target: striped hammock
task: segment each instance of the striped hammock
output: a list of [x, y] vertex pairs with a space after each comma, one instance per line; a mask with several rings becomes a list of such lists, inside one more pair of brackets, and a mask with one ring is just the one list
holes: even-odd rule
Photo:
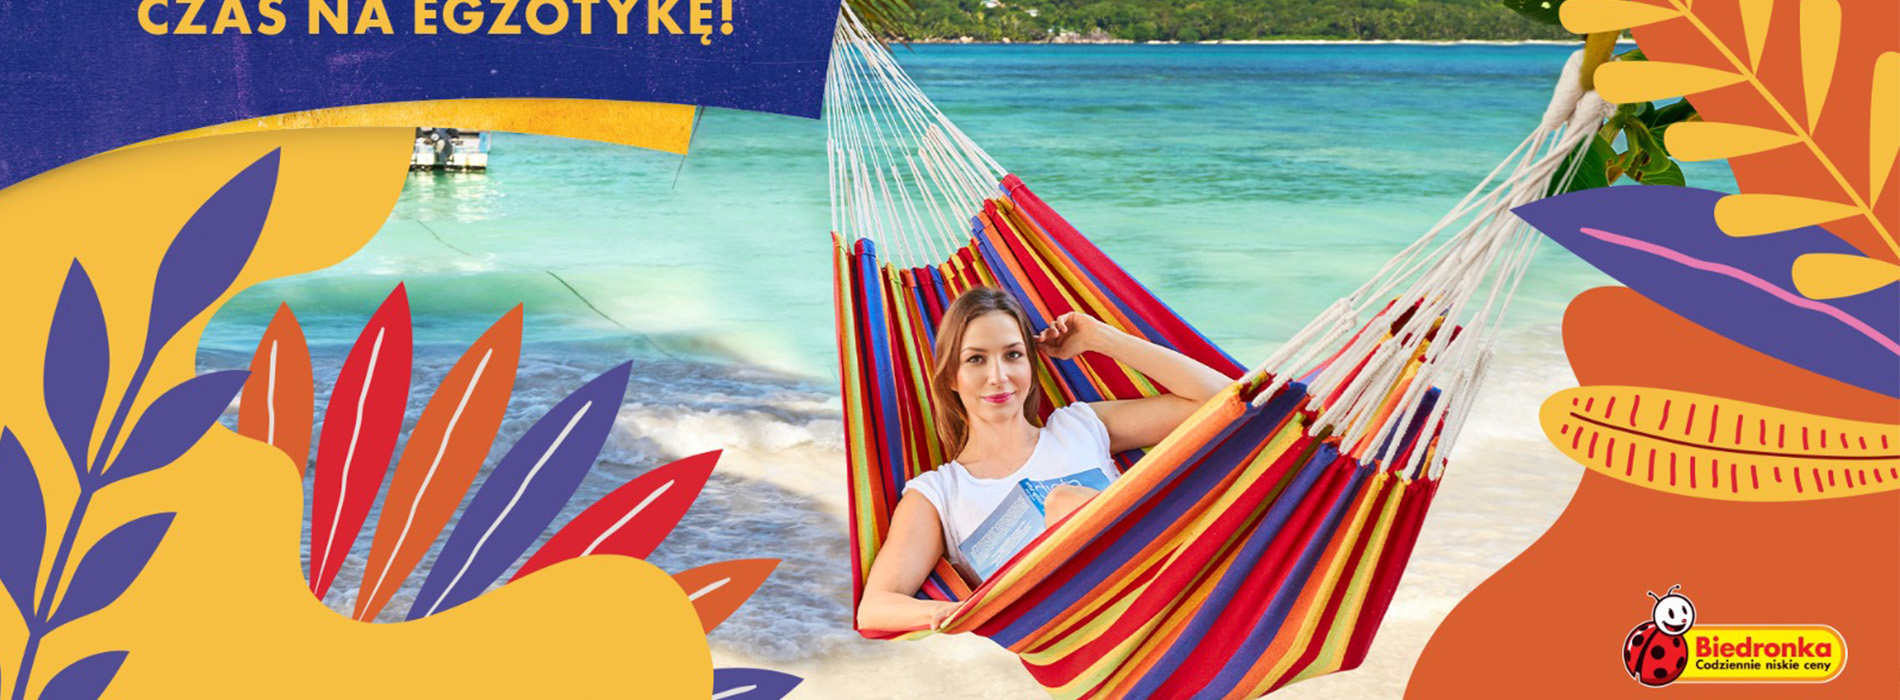
[[[941, 560], [918, 596], [962, 603], [940, 630], [859, 630], [872, 638], [916, 638], [936, 632], [976, 632], [1018, 654], [1034, 678], [1057, 697], [1256, 697], [1291, 682], [1360, 665], [1395, 592], [1489, 356], [1489, 339], [1539, 238], [1508, 213], [1571, 177], [1564, 158], [1593, 134], [1610, 108], [1577, 87], [1575, 56], [1541, 126], [1449, 214], [1352, 295], [1334, 304], [1260, 365], [1247, 372], [1083, 237], [1013, 175], [1009, 175], [932, 106], [846, 6], [834, 46], [826, 99], [832, 179], [836, 313], [850, 483], [855, 602], [907, 481], [947, 460], [932, 427], [929, 372], [934, 331], [951, 299], [976, 285], [1004, 288], [1021, 302], [1038, 332], [1062, 312], [1078, 311], [1192, 357], [1236, 379], [1165, 440], [1142, 453], [1116, 455], [1126, 474], [974, 588]], [[1038, 378], [1052, 404], [1143, 397], [1165, 391], [1113, 360], [1089, 353], [1074, 360], [1039, 359]]]

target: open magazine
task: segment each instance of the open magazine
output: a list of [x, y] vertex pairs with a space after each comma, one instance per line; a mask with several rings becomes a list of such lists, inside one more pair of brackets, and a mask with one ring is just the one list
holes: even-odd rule
[[1023, 479], [974, 532], [958, 545], [964, 559], [979, 578], [986, 580], [1032, 541], [1044, 530], [1047, 496], [1057, 485], [1070, 484], [1101, 490], [1109, 486], [1110, 476], [1101, 469], [1091, 468], [1067, 476], [1043, 480]]

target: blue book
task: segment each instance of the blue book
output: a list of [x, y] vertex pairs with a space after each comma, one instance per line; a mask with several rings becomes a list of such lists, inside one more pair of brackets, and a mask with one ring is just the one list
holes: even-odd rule
[[1090, 469], [1063, 477], [1045, 480], [1024, 479], [1019, 481], [1020, 488], [1030, 499], [1040, 514], [1046, 514], [1045, 501], [1050, 491], [1058, 485], [1067, 484], [1087, 487], [1098, 491], [1105, 490], [1109, 484], [1109, 476], [1100, 469]]
[[1110, 477], [1100, 469], [1089, 469], [1069, 476], [1045, 480], [1023, 479], [974, 532], [958, 544], [964, 559], [980, 580], [986, 580], [1044, 531], [1047, 494], [1058, 484], [1073, 484], [1100, 490], [1108, 486]]

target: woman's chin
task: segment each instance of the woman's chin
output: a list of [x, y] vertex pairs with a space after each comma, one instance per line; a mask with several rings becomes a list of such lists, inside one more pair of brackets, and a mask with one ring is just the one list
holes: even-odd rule
[[1023, 414], [1022, 402], [1013, 400], [1005, 403], [997, 404], [982, 400], [975, 405], [966, 405], [966, 413], [974, 419], [989, 423], [1004, 422], [1018, 417]]

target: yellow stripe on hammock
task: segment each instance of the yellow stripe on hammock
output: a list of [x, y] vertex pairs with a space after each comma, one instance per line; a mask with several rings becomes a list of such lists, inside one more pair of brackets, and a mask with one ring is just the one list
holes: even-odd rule
[[1291, 679], [1289, 683], [1320, 676], [1341, 670], [1346, 652], [1357, 629], [1357, 623], [1373, 578], [1401, 506], [1412, 491], [1408, 488], [1414, 480], [1394, 477], [1387, 486], [1394, 491], [1379, 515], [1360, 566], [1349, 585], [1340, 609], [1321, 649], [1312, 664]]

